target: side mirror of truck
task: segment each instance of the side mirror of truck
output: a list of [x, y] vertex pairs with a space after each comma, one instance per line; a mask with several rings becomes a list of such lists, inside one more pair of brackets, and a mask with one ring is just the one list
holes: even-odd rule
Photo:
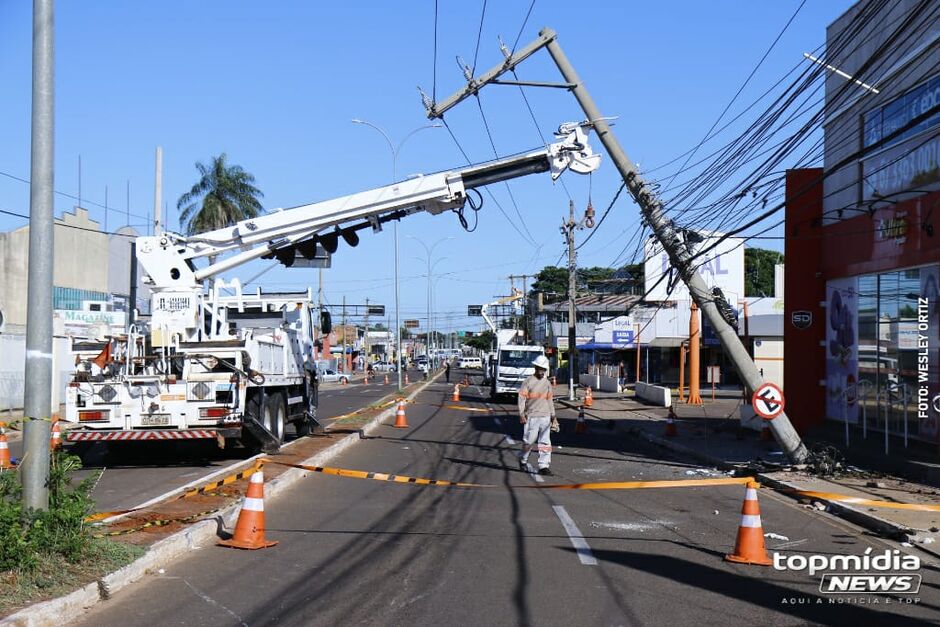
[[325, 335], [331, 333], [332, 329], [332, 325], [331, 314], [327, 311], [321, 311], [320, 316], [320, 323], [321, 333]]

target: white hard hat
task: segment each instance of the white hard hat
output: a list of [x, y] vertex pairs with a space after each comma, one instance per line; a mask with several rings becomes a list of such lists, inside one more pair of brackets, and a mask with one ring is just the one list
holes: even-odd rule
[[543, 355], [539, 355], [532, 363], [535, 367], [541, 368], [547, 370], [549, 369], [549, 362], [547, 358]]

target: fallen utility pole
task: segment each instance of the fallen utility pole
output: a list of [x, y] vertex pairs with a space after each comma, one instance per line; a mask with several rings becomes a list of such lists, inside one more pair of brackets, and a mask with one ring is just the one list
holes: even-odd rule
[[[504, 49], [505, 60], [502, 64], [469, 81], [467, 86], [441, 103], [426, 103], [428, 118], [441, 118], [446, 111], [468, 97], [477, 94], [484, 85], [498, 82], [500, 75], [512, 71], [524, 60], [542, 48], [546, 48], [566, 83], [552, 86], [571, 90], [618, 170], [647, 223], [668, 256], [671, 264], [688, 288], [692, 299], [702, 311], [715, 331], [722, 346], [751, 395], [764, 383], [763, 378], [734, 330], [725, 320], [718, 309], [715, 298], [693, 265], [694, 254], [680, 238], [672, 224], [663, 214], [662, 202], [638, 173], [634, 164], [622, 149], [579, 76], [568, 60], [558, 42], [556, 32], [546, 27], [539, 34], [539, 38], [514, 54]], [[784, 412], [769, 422], [773, 435], [791, 462], [802, 464], [810, 454]]]

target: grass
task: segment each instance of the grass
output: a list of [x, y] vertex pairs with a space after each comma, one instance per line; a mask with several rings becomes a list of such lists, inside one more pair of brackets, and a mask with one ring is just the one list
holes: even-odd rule
[[71, 563], [62, 556], [54, 554], [36, 554], [36, 566], [27, 571], [11, 570], [0, 573], [0, 616], [4, 616], [34, 603], [67, 594], [104, 576], [132, 562], [145, 552], [145, 548], [104, 539], [95, 539], [89, 543], [84, 556], [79, 562]]

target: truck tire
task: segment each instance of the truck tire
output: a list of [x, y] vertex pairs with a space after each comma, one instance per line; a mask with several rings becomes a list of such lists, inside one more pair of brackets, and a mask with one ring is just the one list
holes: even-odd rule
[[286, 401], [283, 393], [278, 391], [273, 391], [265, 398], [265, 405], [262, 409], [261, 423], [276, 437], [279, 443], [283, 443], [285, 438], [286, 412]]

